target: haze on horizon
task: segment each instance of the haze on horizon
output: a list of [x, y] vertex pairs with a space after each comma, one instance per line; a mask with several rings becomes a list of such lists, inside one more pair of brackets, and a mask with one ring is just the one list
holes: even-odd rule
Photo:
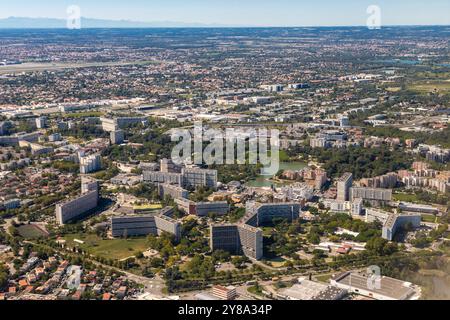
[[239, 26], [348, 26], [365, 25], [369, 15], [366, 11], [370, 5], [377, 5], [381, 8], [383, 25], [450, 25], [450, 0], [432, 0], [428, 1], [418, 0], [318, 0], [314, 1], [298, 0], [149, 0], [98, 0], [94, 2], [86, 0], [43, 0], [39, 1], [25, 0], [16, 0], [2, 6], [0, 13], [0, 20], [12, 16], [18, 17], [67, 18], [66, 10], [69, 5], [80, 5], [82, 17], [111, 20], [128, 20], [140, 22], [170, 21], [188, 23], [194, 23]]

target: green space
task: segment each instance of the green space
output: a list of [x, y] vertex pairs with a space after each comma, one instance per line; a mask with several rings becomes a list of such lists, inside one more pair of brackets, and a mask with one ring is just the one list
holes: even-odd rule
[[[148, 242], [146, 238], [115, 239], [111, 240], [106, 240], [92, 234], [71, 234], [64, 237], [69, 247], [78, 247], [93, 255], [116, 260], [121, 260], [133, 256], [139, 252], [142, 252], [148, 249]], [[80, 244], [74, 241], [75, 239], [83, 241], [85, 243]]]
[[262, 288], [258, 285], [254, 285], [256, 286], [252, 286], [247, 289], [248, 292], [255, 295], [260, 296], [264, 296], [262, 290]]
[[44, 237], [48, 236], [47, 235], [47, 234], [35, 226], [30, 224], [31, 225], [23, 225], [17, 228], [18, 233], [19, 231], [20, 236], [26, 239], [36, 239]]
[[409, 86], [408, 87], [409, 90], [417, 92], [421, 94], [437, 93], [442, 94], [450, 94], [450, 80], [445, 80], [447, 81], [436, 81], [418, 82], [413, 84]]
[[424, 222], [435, 223], [436, 221], [436, 216], [432, 215], [422, 215], [422, 221]]
[[329, 281], [332, 277], [332, 274], [323, 274], [325, 275], [321, 275], [315, 276], [315, 279], [318, 281], [326, 283], [329, 283]]
[[419, 202], [419, 200], [416, 194], [398, 193], [394, 194], [393, 193], [393, 197], [394, 201], [409, 202], [415, 203]]
[[133, 209], [136, 210], [157, 210], [162, 209], [162, 205], [160, 204], [146, 204], [144, 205], [137, 205], [133, 206]]

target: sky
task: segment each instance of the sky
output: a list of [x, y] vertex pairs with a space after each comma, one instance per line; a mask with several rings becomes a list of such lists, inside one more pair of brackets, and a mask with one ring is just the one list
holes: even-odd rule
[[450, 25], [450, 0], [275, 0], [94, 0], [0, 0], [0, 18], [6, 18], [11, 16], [24, 17], [67, 18], [66, 10], [69, 5], [79, 5], [83, 17], [113, 20], [128, 20], [146, 22], [164, 21], [194, 23], [215, 24], [239, 26], [344, 26], [365, 25], [369, 15], [366, 11], [369, 5], [378, 5], [381, 10], [381, 25]]

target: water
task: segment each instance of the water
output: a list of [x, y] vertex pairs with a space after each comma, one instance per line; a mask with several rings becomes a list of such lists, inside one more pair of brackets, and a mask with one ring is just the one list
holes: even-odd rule
[[[261, 175], [253, 180], [250, 180], [246, 185], [246, 186], [251, 187], [271, 187], [272, 185], [279, 186], [283, 184], [284, 183], [279, 183], [269, 180], [273, 177], [265, 176]], [[284, 162], [280, 164], [280, 170], [294, 170], [292, 171], [300, 170], [306, 167], [307, 165], [306, 163], [300, 162]]]

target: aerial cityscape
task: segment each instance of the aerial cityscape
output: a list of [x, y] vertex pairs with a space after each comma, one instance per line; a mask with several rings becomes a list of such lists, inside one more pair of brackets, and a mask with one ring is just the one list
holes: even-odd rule
[[[368, 26], [254, 27], [212, 27], [208, 19], [195, 26], [181, 24], [176, 27], [135, 25], [131, 20], [99, 29], [102, 19], [83, 29], [84, 19], [54, 20], [19, 18], [0, 20], [0, 301], [47, 300], [246, 301], [349, 300], [450, 300], [450, 25], [378, 25], [375, 7], [361, 13]], [[217, 21], [224, 26], [242, 22]]]

